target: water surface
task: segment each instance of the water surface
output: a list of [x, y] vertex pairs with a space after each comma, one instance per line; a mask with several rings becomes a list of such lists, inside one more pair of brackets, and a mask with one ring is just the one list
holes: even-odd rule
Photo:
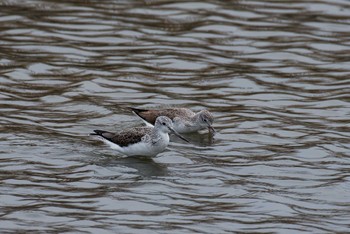
[[[270, 233], [314, 233], [347, 232], [350, 227], [350, 162], [349, 158], [350, 68], [350, 2], [343, 0], [303, 1], [114, 1], [36, 0], [18, 1], [8, 0], [0, 3], [0, 200], [1, 230], [6, 233], [29, 231], [48, 233], [222, 233], [245, 232]], [[214, 114], [217, 133], [213, 139], [206, 134], [190, 134], [191, 145], [174, 138], [167, 150], [153, 159], [125, 158], [87, 135], [94, 129], [117, 130], [138, 125], [140, 121], [128, 111], [130, 106], [136, 107], [183, 106], [197, 111], [206, 108]]]

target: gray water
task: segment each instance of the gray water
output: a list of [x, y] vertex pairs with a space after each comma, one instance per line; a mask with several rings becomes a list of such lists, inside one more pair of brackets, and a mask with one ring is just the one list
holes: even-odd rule
[[[1, 233], [38, 232], [49, 233], [312, 233], [349, 232], [350, 228], [350, 16], [350, 2], [345, 0], [303, 1], [126, 1], [30, 0], [26, 1], [0, 1], [0, 223]], [[164, 107], [181, 106], [194, 110], [209, 109], [215, 117], [216, 136], [211, 137], [207, 134], [190, 134], [191, 145], [174, 138], [166, 151], [152, 159], [124, 157], [87, 135], [94, 129], [115, 131], [139, 125], [140, 121], [129, 111], [128, 107]]]

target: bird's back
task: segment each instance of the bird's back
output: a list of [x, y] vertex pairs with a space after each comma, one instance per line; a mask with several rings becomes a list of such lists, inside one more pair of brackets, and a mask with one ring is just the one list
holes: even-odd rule
[[121, 147], [127, 147], [127, 146], [141, 142], [143, 137], [148, 134], [151, 134], [152, 130], [152, 128], [146, 127], [136, 127], [138, 128], [133, 128], [122, 131], [117, 133], [113, 133], [105, 131], [98, 130], [94, 130], [95, 134], [100, 136], [109, 141], [120, 146]]
[[154, 110], [148, 110], [142, 109], [132, 108], [135, 114], [136, 114], [144, 120], [153, 125], [154, 125], [157, 118], [157, 117], [162, 116], [166, 116], [172, 120], [176, 117], [180, 117], [184, 119], [189, 119], [195, 115], [195, 113], [190, 110], [186, 108], [174, 108], [170, 109]]

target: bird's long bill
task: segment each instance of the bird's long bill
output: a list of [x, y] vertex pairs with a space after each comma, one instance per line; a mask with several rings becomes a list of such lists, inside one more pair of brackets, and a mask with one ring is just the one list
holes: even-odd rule
[[174, 134], [181, 139], [187, 142], [188, 143], [190, 143], [187, 139], [182, 136], [173, 129], [171, 128], [169, 128], [173, 134]]
[[215, 134], [216, 132], [216, 130], [210, 125], [208, 125], [208, 128], [211, 133]]

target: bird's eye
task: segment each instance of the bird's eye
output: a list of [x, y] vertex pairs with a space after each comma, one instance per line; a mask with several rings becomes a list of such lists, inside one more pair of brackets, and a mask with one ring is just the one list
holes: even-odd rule
[[161, 124], [166, 125], [166, 123], [164, 122]]

